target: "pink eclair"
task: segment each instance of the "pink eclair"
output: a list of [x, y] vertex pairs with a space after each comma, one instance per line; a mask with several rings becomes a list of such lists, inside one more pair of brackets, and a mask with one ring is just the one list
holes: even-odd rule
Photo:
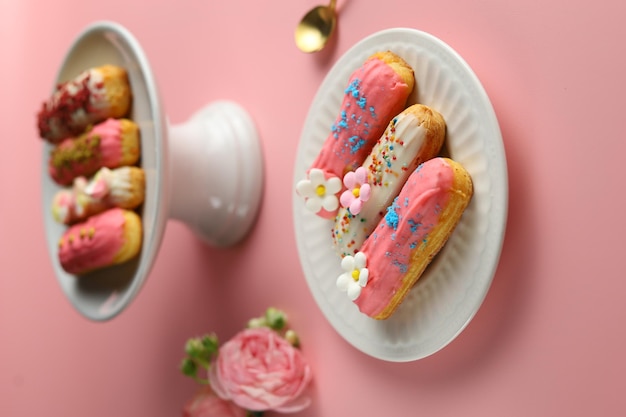
[[473, 194], [472, 181], [467, 171], [459, 164], [447, 158], [438, 157], [425, 162], [418, 167], [411, 175], [397, 197], [388, 208], [385, 216], [354, 256], [347, 256], [342, 259], [342, 267], [345, 271], [337, 280], [337, 286], [348, 293], [349, 298], [356, 304], [361, 312], [375, 319], [385, 319], [391, 316], [423, 273], [427, 266], [444, 245], [460, 220]]
[[61, 185], [70, 185], [76, 177], [94, 175], [101, 167], [114, 168], [136, 164], [140, 156], [140, 150], [139, 127], [129, 119], [110, 119], [104, 121], [76, 138], [69, 138], [56, 145], [50, 154], [49, 163], [49, 173], [53, 180]]
[[307, 172], [306, 177], [296, 185], [296, 191], [304, 200], [307, 208], [322, 217], [333, 218], [339, 206], [337, 196], [342, 189], [341, 180], [346, 172], [354, 170], [360, 166], [384, 131], [392, 118], [405, 108], [408, 97], [415, 87], [414, 70], [398, 55], [388, 51], [375, 53], [366, 60], [364, 64], [352, 73], [345, 89], [341, 107], [321, 150]]
[[125, 262], [138, 255], [142, 242], [142, 224], [139, 216], [135, 212], [119, 208], [114, 208], [88, 218], [85, 222], [71, 226], [63, 235], [59, 242], [58, 256], [62, 267], [66, 272], [76, 275], [82, 275], [95, 270]]
[[75, 178], [72, 188], [59, 190], [54, 196], [52, 206], [53, 217], [57, 222], [69, 225], [84, 220], [90, 216], [100, 213], [110, 208], [117, 207], [128, 209], [134, 209], [143, 203], [145, 194], [145, 175], [143, 169], [135, 166], [125, 166], [113, 170], [103, 167], [92, 178], [81, 177]]
[[70, 81], [59, 84], [52, 95], [42, 106], [37, 116], [40, 137], [55, 144], [66, 138], [79, 135], [89, 126], [100, 122], [108, 118], [119, 118], [124, 117], [128, 114], [131, 103], [131, 91], [126, 70], [122, 67], [110, 65], [106, 65], [86, 70]]

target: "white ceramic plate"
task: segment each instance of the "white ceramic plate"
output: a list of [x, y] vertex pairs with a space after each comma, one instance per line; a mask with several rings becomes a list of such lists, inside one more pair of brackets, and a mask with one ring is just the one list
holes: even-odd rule
[[162, 113], [156, 85], [147, 60], [137, 40], [123, 27], [113, 22], [96, 22], [88, 27], [79, 35], [71, 46], [60, 69], [55, 83], [72, 79], [85, 69], [106, 64], [119, 65], [127, 69], [133, 94], [132, 108], [129, 117], [139, 125], [141, 136], [141, 164], [146, 176], [146, 196], [141, 211], [143, 226], [143, 247], [137, 259], [118, 266], [103, 269], [81, 278], [66, 273], [60, 265], [57, 254], [58, 242], [67, 227], [55, 222], [51, 213], [52, 198], [60, 188], [48, 175], [47, 164], [52, 145], [45, 144], [42, 159], [42, 202], [47, 243], [55, 274], [63, 291], [73, 306], [86, 317], [93, 320], [107, 320], [121, 312], [137, 294], [150, 270], [161, 243], [168, 214], [168, 200], [162, 184], [167, 172], [167, 145], [165, 137], [165, 121]]
[[445, 246], [392, 317], [384, 321], [378, 321], [361, 314], [353, 303], [335, 285], [336, 278], [342, 273], [339, 257], [332, 247], [331, 232], [333, 221], [323, 219], [307, 211], [301, 198], [294, 193], [293, 206], [295, 231], [299, 255], [308, 285], [320, 309], [338, 333], [353, 346], [370, 356], [389, 361], [413, 361], [433, 354], [448, 344], [466, 327], [481, 305], [492, 281], [499, 258], [504, 235], [508, 203], [507, 167], [500, 129], [490, 101], [479, 80], [465, 61], [450, 47], [432, 35], [414, 29], [390, 29], [372, 35], [359, 42], [341, 57], [326, 76], [313, 101], [304, 125], [297, 153], [293, 186], [302, 179], [321, 148], [338, 113], [349, 77], [373, 52], [391, 50], [405, 59], [415, 72], [417, 91], [409, 99], [409, 104], [422, 103], [430, 106], [442, 113], [447, 123], [446, 152], [468, 170], [474, 183], [474, 196], [455, 231]]

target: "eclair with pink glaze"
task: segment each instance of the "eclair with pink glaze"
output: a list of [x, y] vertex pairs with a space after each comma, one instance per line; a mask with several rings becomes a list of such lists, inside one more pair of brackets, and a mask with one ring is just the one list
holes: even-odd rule
[[445, 139], [446, 125], [443, 116], [432, 108], [422, 104], [416, 104], [409, 107], [392, 119], [384, 133], [375, 145], [361, 167], [345, 176], [344, 181], [345, 190], [340, 197], [341, 206], [336, 217], [332, 235], [335, 248], [341, 256], [354, 255], [385, 214], [385, 210], [397, 195], [411, 173], [422, 163], [438, 155]]
[[75, 179], [71, 188], [59, 190], [54, 196], [52, 206], [53, 217], [57, 222], [69, 225], [84, 220], [90, 216], [100, 213], [110, 208], [117, 207], [133, 210], [143, 203], [145, 194], [145, 175], [143, 169], [135, 166], [127, 166], [111, 170], [105, 167], [101, 168], [92, 178], [80, 177]]
[[142, 224], [139, 216], [134, 211], [117, 208], [112, 208], [101, 213], [90, 217], [86, 221], [69, 227], [59, 241], [58, 254], [61, 266], [68, 274], [83, 275], [96, 270], [129, 261], [138, 255], [142, 244]]
[[445, 244], [459, 222], [473, 195], [473, 185], [469, 174], [459, 163], [447, 158], [438, 157], [422, 163], [410, 176], [398, 195], [387, 209], [385, 216], [354, 256], [349, 255], [342, 258], [342, 267], [345, 271], [337, 280], [337, 287], [346, 292], [362, 313], [376, 319], [386, 319], [392, 315], [421, 276], [433, 258]]
[[100, 122], [108, 118], [120, 118], [128, 115], [131, 104], [131, 91], [127, 71], [122, 67], [111, 65], [106, 65], [85, 70], [73, 79], [58, 85], [55, 91], [47, 101], [43, 103], [37, 116], [39, 133], [42, 138], [52, 143], [57, 143], [66, 138], [78, 136], [89, 126]]
[[54, 181], [61, 185], [71, 185], [74, 179], [80, 176], [91, 176], [102, 167], [113, 168], [134, 165], [140, 160], [140, 133], [137, 124], [128, 119], [117, 119], [109, 118], [76, 138], [69, 138], [56, 145], [50, 154], [49, 163], [49, 174]]
[[409, 96], [415, 87], [414, 71], [401, 57], [391, 52], [387, 51], [373, 54], [357, 69], [350, 76], [338, 114], [325, 141], [321, 150], [306, 173], [306, 178], [296, 183], [296, 191], [305, 201], [306, 208], [324, 218], [333, 218], [339, 207], [338, 195], [342, 190], [342, 178], [348, 171], [352, 171], [360, 166], [384, 131], [392, 118], [403, 110]]

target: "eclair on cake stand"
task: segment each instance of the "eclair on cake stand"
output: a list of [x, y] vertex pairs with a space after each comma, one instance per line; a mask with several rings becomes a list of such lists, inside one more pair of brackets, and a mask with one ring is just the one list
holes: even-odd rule
[[48, 249], [57, 279], [69, 301], [83, 316], [95, 321], [109, 320], [121, 312], [134, 299], [150, 272], [162, 241], [167, 221], [173, 219], [185, 223], [200, 240], [217, 247], [232, 246], [243, 240], [254, 225], [261, 199], [263, 186], [263, 157], [256, 128], [249, 114], [237, 103], [225, 100], [212, 102], [200, 109], [181, 125], [170, 125], [167, 121], [149, 63], [138, 41], [126, 28], [114, 22], [102, 21], [91, 24], [80, 33], [71, 46], [63, 62], [55, 84], [72, 79], [85, 69], [106, 64], [120, 65], [128, 71], [133, 97], [130, 118], [139, 125], [141, 137], [141, 151], [140, 166], [144, 169], [146, 178], [145, 202], [139, 210], [143, 225], [143, 241], [141, 251], [137, 258], [127, 263], [99, 270], [80, 278], [65, 272], [58, 261], [58, 242], [67, 227], [53, 220], [50, 208], [53, 197], [60, 188], [49, 176], [47, 166], [51, 145], [46, 143], [43, 150], [42, 189], [44, 220]]

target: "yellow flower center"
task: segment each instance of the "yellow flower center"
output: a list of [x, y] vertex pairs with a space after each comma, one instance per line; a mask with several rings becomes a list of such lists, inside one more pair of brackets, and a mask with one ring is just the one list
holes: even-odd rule
[[358, 281], [359, 279], [360, 271], [358, 269], [354, 269], [351, 274], [354, 281]]
[[325, 187], [324, 185], [318, 185], [316, 189], [316, 194], [321, 197], [322, 196], [324, 196], [326, 192]]
[[352, 189], [352, 193], [355, 198], [358, 198], [360, 195], [360, 187], [359, 187]]

